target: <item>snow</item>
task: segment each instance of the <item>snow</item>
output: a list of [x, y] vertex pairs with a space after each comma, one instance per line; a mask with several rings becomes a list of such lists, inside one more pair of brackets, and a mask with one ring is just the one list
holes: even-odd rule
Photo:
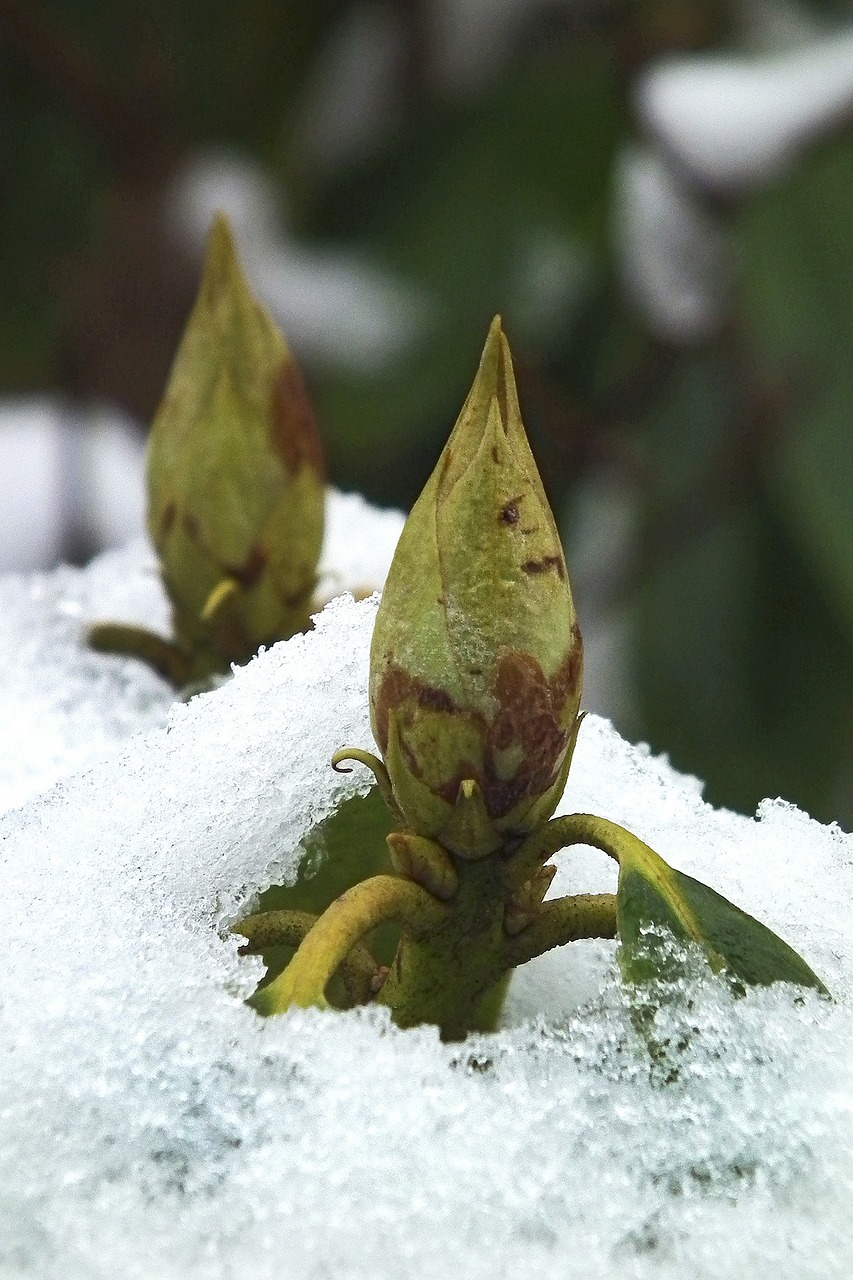
[[[638, 1033], [637, 1005], [620, 986], [613, 942], [579, 943], [525, 968], [514, 981], [499, 1033], [443, 1046], [431, 1028], [399, 1033], [377, 1009], [343, 1015], [303, 1011], [264, 1021], [243, 1005], [261, 971], [259, 960], [239, 957], [228, 929], [265, 886], [294, 876], [305, 835], [344, 798], [369, 785], [367, 771], [334, 774], [328, 758], [341, 745], [371, 746], [366, 696], [369, 639], [377, 601], [342, 596], [317, 616], [316, 629], [264, 652], [217, 691], [174, 705], [152, 729], [143, 700], [137, 736], [127, 740], [133, 700], [111, 725], [106, 694], [92, 698], [64, 637], [64, 691], [114, 749], [0, 818], [2, 898], [5, 909], [0, 1090], [0, 1274], [12, 1277], [299, 1278], [557, 1274], [563, 1277], [846, 1277], [853, 1265], [848, 1216], [853, 1170], [853, 1015], [848, 994], [853, 963], [853, 839], [778, 801], [765, 802], [755, 820], [705, 806], [699, 783], [621, 739], [604, 719], [587, 718], [562, 808], [596, 811], [632, 827], [677, 866], [714, 884], [784, 934], [830, 984], [836, 1002], [779, 986], [736, 998], [697, 961], [654, 1018], [655, 1061]], [[53, 648], [23, 646], [4, 663], [62, 681], [55, 602], [73, 598], [82, 609], [140, 600], [138, 549], [102, 559], [72, 580], [67, 571], [32, 580], [13, 579], [4, 625], [53, 628]], [[589, 849], [561, 854], [555, 892], [612, 887], [611, 863]], [[44, 722], [31, 719], [33, 768]]]
[[144, 523], [144, 437], [136, 425], [115, 406], [97, 405], [82, 411], [54, 396], [6, 398], [0, 401], [0, 572], [32, 570], [55, 566], [68, 542], [81, 538], [88, 546], [103, 548], [121, 545], [141, 531]]
[[[66, 775], [114, 754], [133, 734], [165, 724], [174, 696], [174, 690], [140, 661], [92, 653], [81, 641], [89, 624], [99, 621], [134, 622], [166, 635], [170, 634], [169, 609], [152, 547], [141, 535], [126, 547], [100, 555], [84, 569], [63, 566], [51, 573], [0, 576], [0, 697], [3, 709], [0, 726], [0, 811], [26, 801]], [[359, 495], [330, 491], [317, 595], [322, 603], [348, 589], [364, 595], [382, 587], [403, 522], [403, 513], [370, 508]]]
[[732, 271], [729, 235], [720, 213], [711, 207], [701, 191], [694, 190], [657, 151], [645, 145], [627, 145], [618, 158], [614, 176], [613, 236], [624, 286], [630, 298], [655, 333], [666, 341], [688, 345], [705, 342], [714, 336], [726, 316], [730, 299]]
[[793, 165], [807, 148], [849, 120], [853, 105], [853, 29], [848, 25], [834, 34], [789, 51], [757, 57], [738, 55], [672, 56], [651, 65], [638, 79], [635, 91], [636, 108], [642, 124], [695, 180], [727, 195], [761, 188]]

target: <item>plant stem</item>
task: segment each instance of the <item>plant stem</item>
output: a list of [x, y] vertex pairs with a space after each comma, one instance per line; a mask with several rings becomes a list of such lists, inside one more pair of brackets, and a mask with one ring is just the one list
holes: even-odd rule
[[[248, 917], [232, 928], [232, 932], [248, 938], [247, 943], [239, 948], [239, 955], [259, 954], [273, 947], [288, 946], [297, 949], [320, 918], [314, 913], [293, 909], [285, 909], [258, 913]], [[366, 1003], [371, 998], [378, 969], [377, 963], [365, 945], [355, 944], [342, 962], [338, 970], [350, 1004], [354, 1005]]]
[[588, 845], [602, 851], [618, 862], [631, 846], [649, 847], [618, 824], [592, 814], [572, 814], [553, 819], [530, 835], [505, 863], [504, 874], [507, 885], [511, 890], [516, 890], [533, 876], [550, 857], [561, 849], [576, 844]]
[[405, 929], [387, 978], [376, 1000], [390, 1007], [395, 1024], [404, 1028], [429, 1023], [439, 1026], [443, 1040], [463, 1039], [472, 1028], [482, 1028], [481, 1009], [490, 992], [504, 979], [509, 966], [505, 956], [504, 899], [502, 888], [502, 869], [496, 858], [485, 858], [478, 861], [455, 860], [460, 883], [448, 904], [439, 926], [418, 939]]
[[274, 981], [253, 996], [250, 1002], [263, 1015], [283, 1012], [292, 1005], [329, 1007], [324, 993], [328, 982], [356, 944], [373, 928], [386, 921], [396, 922], [412, 937], [419, 938], [440, 928], [449, 910], [426, 890], [410, 881], [395, 876], [379, 875], [357, 884], [336, 899], [306, 935], [289, 965]]
[[192, 661], [189, 654], [172, 642], [141, 627], [126, 624], [98, 623], [89, 628], [87, 639], [88, 644], [94, 651], [134, 657], [146, 663], [175, 686], [179, 688], [187, 684], [192, 674]]
[[312, 928], [317, 922], [320, 916], [310, 912], [293, 909], [281, 909], [261, 912], [248, 916], [233, 927], [230, 931], [248, 939], [239, 949], [239, 954], [258, 954], [274, 946], [290, 946], [297, 949]]
[[505, 950], [508, 967], [517, 967], [558, 946], [585, 938], [612, 938], [616, 936], [616, 897], [612, 894], [581, 894], [550, 901], [543, 904], [533, 921], [519, 934], [507, 940]]

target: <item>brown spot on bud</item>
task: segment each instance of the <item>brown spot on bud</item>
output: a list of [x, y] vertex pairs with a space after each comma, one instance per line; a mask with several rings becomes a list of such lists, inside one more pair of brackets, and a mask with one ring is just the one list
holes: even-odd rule
[[[499, 709], [488, 734], [487, 769], [492, 776], [486, 779], [484, 790], [488, 811], [498, 818], [528, 796], [534, 798], [543, 793], [553, 784], [569, 740], [569, 730], [562, 725], [566, 696], [565, 683], [560, 672], [554, 683], [549, 683], [536, 659], [528, 654], [506, 653], [499, 661], [491, 689], [499, 703]], [[516, 745], [522, 748], [522, 760], [514, 776], [507, 780], [501, 780], [491, 766], [494, 753]]]
[[[378, 744], [383, 753], [387, 752], [391, 712], [400, 716], [401, 748], [411, 775], [422, 779], [428, 765], [416, 758], [407, 739], [406, 726], [422, 707], [462, 719], [474, 727], [482, 747], [478, 760], [457, 760], [454, 774], [437, 784], [437, 793], [451, 805], [455, 803], [462, 781], [472, 778], [480, 785], [489, 814], [497, 820], [526, 799], [534, 800], [549, 790], [558, 776], [570, 738], [582, 657], [580, 634], [576, 626], [572, 630], [573, 643], [563, 664], [549, 682], [537, 660], [528, 653], [504, 652], [497, 663], [490, 691], [499, 705], [496, 715], [489, 722], [482, 713], [461, 709], [445, 691], [420, 682], [392, 663], [386, 670], [378, 691], [375, 709]], [[510, 779], [504, 776], [500, 758], [512, 747], [520, 747], [520, 764]]]
[[452, 698], [445, 691], [429, 685], [411, 676], [400, 667], [392, 663], [387, 669], [380, 684], [375, 708], [379, 746], [384, 756], [388, 746], [388, 721], [390, 712], [406, 702], [425, 708], [452, 714], [458, 710]]
[[567, 656], [551, 683], [555, 699], [562, 705], [566, 703], [578, 688], [581, 676], [583, 657], [583, 643], [579, 625], [575, 622], [571, 628], [572, 643]]
[[256, 545], [252, 549], [247, 559], [243, 565], [231, 571], [234, 578], [245, 588], [253, 586], [259, 579], [267, 563], [267, 552], [263, 547]]
[[566, 575], [565, 566], [562, 557], [554, 555], [555, 556], [547, 556], [540, 559], [532, 559], [523, 563], [521, 567], [524, 572], [531, 575], [539, 574], [547, 571], [551, 569], [555, 570], [560, 578], [564, 579]]
[[291, 476], [297, 476], [305, 464], [309, 465], [320, 475], [324, 475], [324, 461], [321, 440], [314, 415], [300, 370], [292, 359], [287, 358], [282, 361], [272, 387], [271, 406], [271, 442]]
[[177, 514], [177, 506], [174, 500], [170, 500], [167, 504], [163, 511], [160, 523], [160, 533], [162, 537], [167, 536], [174, 524]]

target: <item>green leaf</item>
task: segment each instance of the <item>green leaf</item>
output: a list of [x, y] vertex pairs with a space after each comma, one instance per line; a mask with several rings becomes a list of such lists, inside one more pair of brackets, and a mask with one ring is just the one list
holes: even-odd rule
[[714, 971], [723, 971], [749, 985], [766, 985], [779, 981], [812, 987], [828, 995], [826, 987], [801, 957], [766, 926], [699, 881], [674, 869], [637, 838], [623, 842], [619, 854], [620, 870], [617, 897], [617, 923], [622, 946], [623, 971], [629, 980], [643, 982], [655, 977], [670, 977], [665, 956], [655, 957], [655, 935], [658, 929], [668, 930], [678, 939], [700, 945]]
[[853, 296], [849, 287], [853, 263], [853, 246], [849, 232], [853, 206], [853, 141], [847, 134], [815, 154], [765, 197], [751, 204], [739, 221], [744, 267], [743, 302], [764, 358], [773, 364], [783, 412], [768, 470], [769, 494], [802, 551], [828, 604], [853, 636], [853, 510], [849, 497], [853, 474], [853, 454], [848, 443], [853, 394], [849, 354], [853, 333]]

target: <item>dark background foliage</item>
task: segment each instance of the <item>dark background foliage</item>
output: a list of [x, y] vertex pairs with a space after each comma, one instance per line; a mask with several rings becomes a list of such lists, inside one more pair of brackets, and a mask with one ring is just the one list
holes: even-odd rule
[[[195, 285], [197, 269], [163, 231], [162, 195], [187, 158], [212, 143], [240, 148], [274, 174], [293, 236], [316, 251], [348, 248], [404, 281], [430, 304], [416, 341], [380, 368], [355, 371], [304, 359], [326, 439], [332, 480], [384, 504], [408, 507], [421, 487], [467, 390], [489, 320], [501, 310], [513, 342], [527, 427], [551, 497], [567, 531], [599, 523], [630, 515], [616, 556], [586, 557], [576, 585], [579, 613], [621, 636], [621, 659], [602, 668], [594, 709], [615, 713], [621, 731], [668, 751], [677, 766], [706, 778], [708, 798], [750, 812], [762, 796], [782, 794], [824, 819], [853, 822], [853, 376], [853, 132], [843, 122], [775, 180], [747, 197], [714, 205], [733, 248], [734, 284], [724, 321], [700, 341], [665, 340], [655, 333], [623, 289], [614, 248], [614, 172], [623, 147], [639, 133], [631, 92], [642, 69], [664, 54], [737, 48], [743, 29], [738, 5], [686, 0], [532, 5], [491, 72], [451, 91], [436, 71], [426, 4], [391, 0], [371, 6], [400, 32], [402, 55], [377, 139], [334, 165], [320, 164], [304, 144], [305, 106], [319, 61], [354, 2], [150, 0], [144, 5], [73, 0], [0, 0], [0, 394], [51, 388], [82, 400], [109, 396], [145, 423], [153, 413]], [[824, 1], [803, 8], [817, 23], [849, 20], [849, 5]], [[622, 500], [589, 503], [603, 485]]]

